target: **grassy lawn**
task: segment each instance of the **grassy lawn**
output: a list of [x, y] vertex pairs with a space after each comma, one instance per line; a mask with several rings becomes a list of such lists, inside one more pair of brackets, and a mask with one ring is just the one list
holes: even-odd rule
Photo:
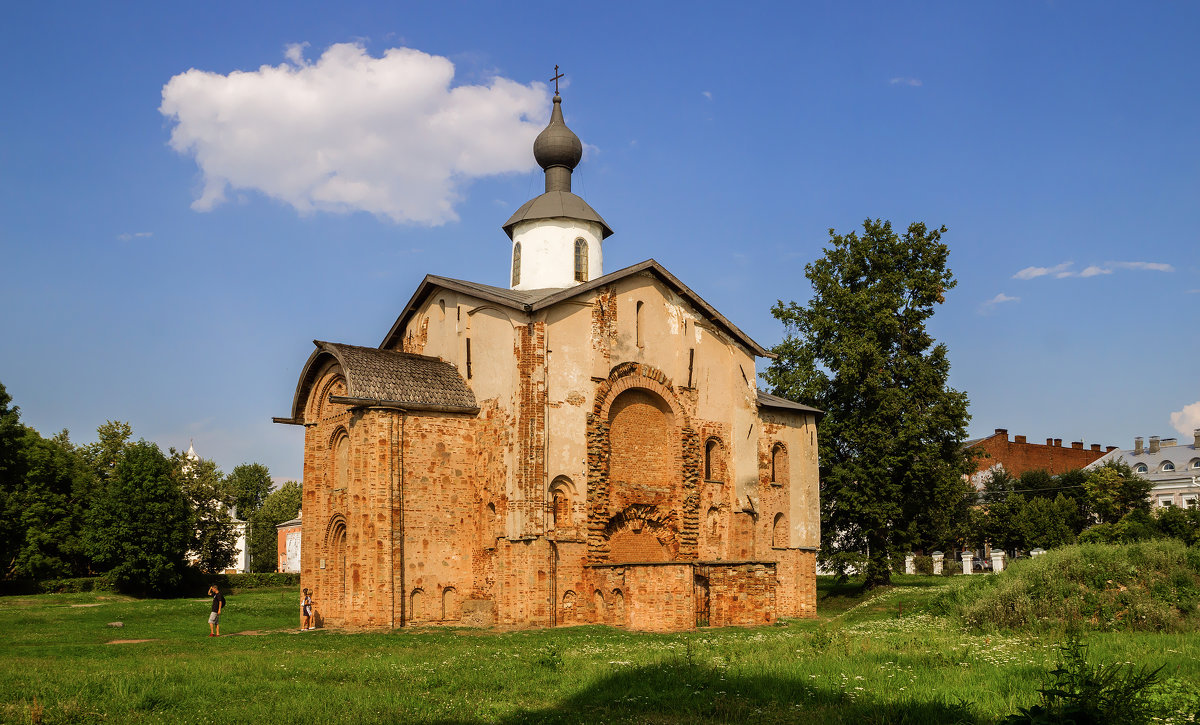
[[[1035, 702], [1044, 673], [1055, 665], [1061, 634], [969, 631], [955, 618], [939, 615], [930, 603], [947, 587], [972, 585], [961, 580], [898, 576], [894, 587], [861, 597], [856, 587], [820, 581], [820, 618], [752, 629], [720, 629], [668, 635], [638, 633], [597, 626], [513, 632], [450, 629], [405, 630], [389, 633], [297, 632], [297, 590], [254, 590], [229, 595], [220, 638], [207, 638], [208, 599], [142, 600], [101, 593], [0, 598], [0, 720], [7, 722], [461, 722], [646, 722], [987, 723]], [[1086, 637], [1095, 661], [1143, 663], [1165, 667], [1156, 698], [1171, 703], [1176, 714], [1163, 721], [1192, 722], [1200, 700], [1200, 634], [1098, 633]]]

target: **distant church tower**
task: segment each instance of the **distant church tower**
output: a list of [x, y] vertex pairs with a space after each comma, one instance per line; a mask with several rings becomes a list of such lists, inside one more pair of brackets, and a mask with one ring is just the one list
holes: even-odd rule
[[534, 158], [545, 171], [545, 193], [525, 203], [502, 227], [512, 241], [511, 290], [526, 290], [567, 288], [603, 276], [601, 242], [613, 233], [607, 223], [581, 198], [571, 192], [571, 177], [582, 156], [582, 142], [565, 124], [561, 109], [561, 98], [556, 91], [550, 122], [534, 141]]

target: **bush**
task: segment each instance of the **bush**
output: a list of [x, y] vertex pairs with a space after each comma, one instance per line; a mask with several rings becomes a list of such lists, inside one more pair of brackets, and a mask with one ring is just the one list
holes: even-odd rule
[[943, 562], [943, 576], [949, 576], [956, 575], [962, 573], [962, 562], [948, 557]]
[[60, 578], [41, 580], [16, 580], [0, 582], [0, 596], [43, 594], [72, 593], [99, 591], [113, 591], [117, 588], [111, 578], [106, 576], [90, 577]]
[[933, 561], [931, 556], [925, 555], [919, 555], [914, 558], [915, 573], [922, 575], [933, 575]]
[[1038, 558], [1015, 561], [1004, 574], [976, 578], [952, 593], [953, 601], [943, 602], [942, 609], [956, 612], [971, 626], [1015, 629], [1042, 626], [1105, 630], [1183, 631], [1196, 629], [1200, 621], [1197, 610], [1200, 603], [1200, 552], [1173, 539], [1128, 545], [1076, 545], [1053, 550]]
[[274, 573], [207, 574], [192, 570], [187, 577], [187, 591], [180, 593], [186, 596], [190, 596], [196, 591], [206, 590], [209, 585], [216, 584], [226, 593], [250, 589], [286, 587], [298, 587], [300, 583], [300, 575], [296, 573]]

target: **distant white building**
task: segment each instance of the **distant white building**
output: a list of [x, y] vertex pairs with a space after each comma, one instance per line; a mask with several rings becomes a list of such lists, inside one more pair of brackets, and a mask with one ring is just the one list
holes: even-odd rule
[[1162, 439], [1157, 436], [1150, 436], [1148, 446], [1144, 445], [1143, 437], [1136, 437], [1132, 449], [1112, 450], [1085, 468], [1094, 469], [1108, 462], [1122, 459], [1132, 467], [1135, 472], [1150, 481], [1153, 485], [1150, 494], [1152, 504], [1157, 507], [1174, 506], [1200, 506], [1200, 429], [1195, 429], [1192, 443], [1180, 445], [1175, 437]]

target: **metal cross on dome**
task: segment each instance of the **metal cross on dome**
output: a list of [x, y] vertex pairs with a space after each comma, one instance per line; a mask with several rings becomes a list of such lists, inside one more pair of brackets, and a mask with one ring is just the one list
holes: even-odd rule
[[555, 71], [556, 75], [550, 80], [553, 80], [555, 84], [555, 96], [559, 95], [559, 87], [558, 83], [559, 79], [566, 75], [559, 72], [559, 67], [556, 63], [555, 67]]

